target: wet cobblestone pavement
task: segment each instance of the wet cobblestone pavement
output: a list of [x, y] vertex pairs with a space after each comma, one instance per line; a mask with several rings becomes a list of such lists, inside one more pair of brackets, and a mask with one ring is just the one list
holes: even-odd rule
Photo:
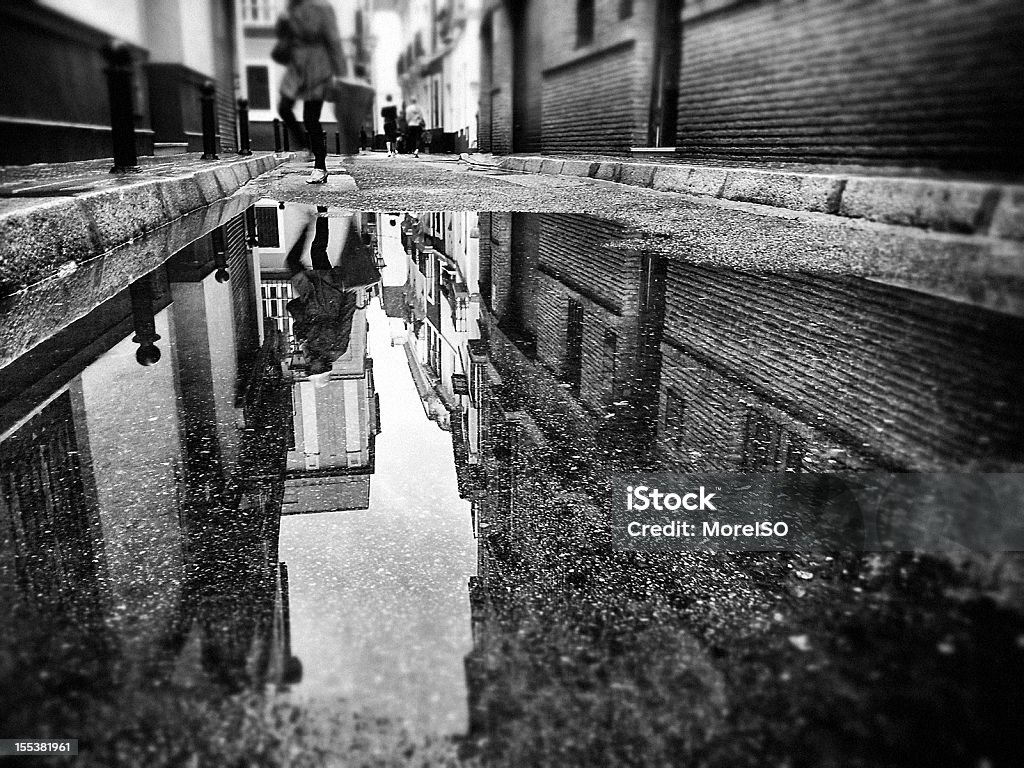
[[[987, 241], [968, 259], [956, 237], [800, 216], [768, 217], [751, 206], [705, 204], [649, 191], [456, 169], [439, 162], [356, 158], [344, 183], [310, 191], [291, 165], [244, 189], [246, 197], [5, 301], [0, 374], [0, 595], [8, 618], [0, 645], [1, 732], [79, 740], [81, 766], [1017, 766], [1024, 699], [1024, 562], [1018, 552], [933, 551], [649, 552], [613, 547], [616, 472], [1021, 472], [1024, 374], [1014, 255]], [[1015, 531], [1020, 511], [1004, 510]], [[744, 247], [752, 227], [760, 247]]]

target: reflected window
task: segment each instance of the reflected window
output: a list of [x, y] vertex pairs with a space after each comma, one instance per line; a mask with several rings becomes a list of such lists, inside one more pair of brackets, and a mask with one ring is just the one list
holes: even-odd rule
[[576, 15], [576, 48], [583, 47], [591, 44], [594, 39], [595, 17], [595, 7], [594, 0], [577, 0]]
[[685, 432], [685, 422], [686, 400], [679, 392], [673, 389], [669, 389], [666, 394], [664, 417], [664, 422], [665, 437], [678, 448], [682, 443]]
[[568, 306], [566, 332], [566, 347], [563, 374], [563, 381], [570, 385], [570, 390], [574, 396], [579, 396], [582, 376], [582, 346], [584, 334], [584, 308], [578, 300], [570, 299]]
[[762, 411], [752, 408], [748, 410], [744, 430], [742, 453], [743, 468], [758, 471], [787, 471], [800, 472], [803, 468], [803, 459], [807, 449], [805, 439], [791, 430], [784, 427]]
[[611, 330], [605, 330], [603, 341], [603, 375], [607, 384], [606, 396], [607, 402], [614, 402], [617, 398], [617, 388], [616, 384], [617, 364], [617, 334]]
[[255, 209], [256, 225], [258, 236], [258, 245], [262, 248], [280, 248], [280, 239], [278, 219], [278, 211], [277, 207], [260, 206]]

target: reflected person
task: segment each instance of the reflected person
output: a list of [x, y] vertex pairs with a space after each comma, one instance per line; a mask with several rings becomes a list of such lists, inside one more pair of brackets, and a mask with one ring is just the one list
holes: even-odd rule
[[[330, 220], [325, 207], [318, 207], [316, 218], [310, 222], [287, 255], [286, 260], [296, 298], [288, 302], [287, 308], [294, 321], [293, 328], [295, 337], [303, 343], [307, 364], [307, 375], [323, 374], [331, 370], [332, 364], [347, 351], [356, 307], [356, 295], [345, 286], [343, 267], [331, 265], [327, 251], [330, 235]], [[309, 252], [312, 268], [307, 268], [302, 260], [310, 227], [314, 230]]]

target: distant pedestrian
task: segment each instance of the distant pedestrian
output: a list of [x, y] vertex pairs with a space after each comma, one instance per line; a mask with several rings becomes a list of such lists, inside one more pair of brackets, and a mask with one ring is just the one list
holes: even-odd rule
[[[348, 73], [334, 10], [326, 0], [290, 0], [287, 12], [280, 17], [277, 24], [278, 44], [275, 48], [275, 60], [281, 61], [278, 50], [284, 48], [287, 70], [281, 84], [278, 112], [288, 129], [297, 140], [299, 145], [312, 151], [315, 165], [306, 183], [316, 184], [326, 182], [326, 137], [320, 119], [324, 102], [331, 94], [332, 88]], [[293, 112], [297, 100], [303, 100], [303, 121], [309, 141], [303, 136]]]
[[405, 117], [408, 124], [407, 134], [408, 144], [413, 151], [414, 157], [419, 157], [419, 144], [421, 136], [425, 126], [425, 119], [422, 110], [418, 105], [416, 97], [412, 96], [405, 112]]
[[397, 152], [403, 154], [408, 152], [407, 140], [408, 130], [408, 125], [405, 116], [405, 103], [403, 102], [398, 113], [398, 136], [396, 146]]
[[398, 124], [398, 107], [392, 102], [392, 97], [389, 93], [385, 99], [385, 105], [380, 112], [384, 122], [384, 130], [387, 147], [387, 156], [391, 157], [397, 153], [396, 144]]

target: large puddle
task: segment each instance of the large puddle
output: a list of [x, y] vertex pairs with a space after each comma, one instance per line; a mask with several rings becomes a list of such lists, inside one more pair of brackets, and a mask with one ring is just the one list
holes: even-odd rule
[[[154, 265], [152, 253], [104, 293], [100, 269], [33, 290], [5, 314], [6, 366], [0, 369], [0, 592], [7, 619], [0, 647], [1, 735], [80, 739], [82, 765], [671, 765], [879, 765], [955, 755], [959, 765], [1010, 765], [1024, 662], [1016, 555], [930, 558], [898, 553], [649, 553], [612, 550], [604, 486], [616, 471], [761, 472], [1017, 472], [1024, 457], [1024, 321], [935, 294], [840, 274], [739, 271], [646, 251], [614, 222], [562, 214], [355, 212], [262, 200]], [[90, 306], [78, 309], [86, 285], [97, 288]]]

